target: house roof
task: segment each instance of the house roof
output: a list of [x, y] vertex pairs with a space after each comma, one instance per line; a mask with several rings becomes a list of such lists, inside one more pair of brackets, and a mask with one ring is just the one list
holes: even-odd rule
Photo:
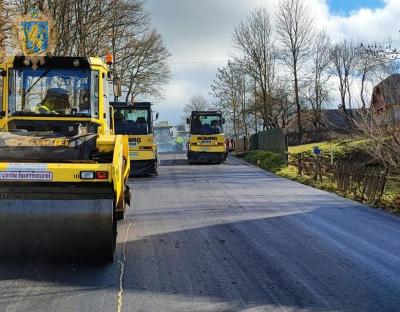
[[[349, 118], [342, 109], [327, 109], [321, 111], [321, 119], [323, 124], [325, 124], [325, 127], [329, 128], [340, 129], [348, 129], [352, 127], [352, 125]], [[349, 114], [355, 113], [354, 112], [354, 110], [350, 111], [349, 109]]]
[[396, 105], [400, 104], [400, 74], [393, 74], [382, 81], [374, 87], [371, 102], [371, 106], [377, 109], [381, 108], [388, 105]]
[[[353, 121], [360, 119], [361, 114], [361, 110], [357, 109], [347, 110], [348, 114], [347, 116], [343, 109], [322, 109], [321, 112], [321, 121], [323, 128], [333, 130], [350, 130], [354, 127]], [[315, 124], [315, 117], [313, 111], [302, 112], [302, 120], [303, 126], [305, 130], [314, 130], [318, 128]], [[295, 131], [297, 128], [297, 119], [294, 119], [289, 123], [288, 128], [289, 131]]]

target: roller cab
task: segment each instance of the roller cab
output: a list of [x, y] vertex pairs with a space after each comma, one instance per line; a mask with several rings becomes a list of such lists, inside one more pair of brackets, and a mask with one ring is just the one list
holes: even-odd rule
[[114, 256], [117, 228], [117, 219], [123, 218], [126, 207], [130, 202], [130, 190], [127, 183], [130, 168], [128, 139], [112, 132], [108, 85], [114, 83], [108, 67], [101, 59], [81, 57], [46, 57], [35, 70], [23, 57], [11, 57], [2, 68], [2, 101], [0, 143], [0, 245], [3, 257], [39, 256], [69, 256], [76, 257], [89, 256], [101, 260], [112, 260]]
[[157, 145], [154, 140], [153, 119], [156, 119], [157, 115], [151, 110], [151, 103], [147, 102], [137, 102], [129, 104], [122, 102], [112, 102], [113, 111], [114, 129], [116, 134], [126, 136], [129, 143], [130, 165], [130, 176], [143, 176], [155, 174], [156, 176], [158, 173], [158, 154]]
[[190, 118], [187, 119], [190, 129], [190, 134], [187, 149], [187, 156], [190, 163], [206, 163], [219, 164], [225, 161], [227, 156], [227, 151], [225, 143], [225, 136], [223, 132], [223, 128], [224, 120], [221, 112], [213, 111], [193, 111]]

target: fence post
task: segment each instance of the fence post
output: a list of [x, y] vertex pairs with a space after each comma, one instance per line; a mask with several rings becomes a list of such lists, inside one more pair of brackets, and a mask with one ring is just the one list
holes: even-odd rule
[[316, 157], [314, 163], [314, 177], [313, 177], [315, 181], [317, 181], [319, 176], [320, 182], [323, 182], [323, 179], [321, 169], [321, 156], [319, 155], [317, 156]]
[[379, 192], [378, 196], [377, 201], [381, 201], [382, 197], [384, 193], [387, 181], [389, 175], [389, 171], [387, 167], [386, 167], [382, 173], [381, 171], [380, 181]]
[[297, 155], [298, 170], [298, 173], [301, 177], [302, 175], [302, 155], [301, 153], [298, 157]]

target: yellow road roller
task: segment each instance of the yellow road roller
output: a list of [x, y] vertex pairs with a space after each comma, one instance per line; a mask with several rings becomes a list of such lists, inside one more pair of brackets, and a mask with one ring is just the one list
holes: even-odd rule
[[117, 229], [117, 219], [123, 218], [126, 206], [130, 204], [130, 190], [127, 184], [130, 168], [128, 138], [113, 133], [111, 111], [109, 104], [108, 84], [113, 84], [115, 96], [119, 96], [121, 92], [119, 80], [112, 77], [107, 64], [98, 58], [86, 57], [46, 57], [34, 67], [24, 56], [9, 57], [1, 67], [0, 83], [2, 87], [2, 108], [0, 114], [0, 257], [49, 256], [95, 257], [101, 261], [114, 259]]
[[158, 115], [153, 112], [151, 108], [151, 103], [147, 102], [135, 102], [131, 104], [123, 102], [113, 102], [111, 103], [114, 113], [114, 121], [115, 133], [128, 136], [130, 154], [131, 166], [130, 176], [144, 176], [153, 174], [158, 175], [158, 156], [157, 145], [154, 140], [153, 119], [157, 119]]
[[219, 164], [225, 161], [227, 156], [227, 149], [225, 143], [225, 136], [223, 130], [223, 125], [225, 122], [221, 112], [217, 111], [193, 111], [187, 121], [190, 128], [190, 135], [188, 141], [187, 152], [187, 156], [190, 163], [206, 163]]

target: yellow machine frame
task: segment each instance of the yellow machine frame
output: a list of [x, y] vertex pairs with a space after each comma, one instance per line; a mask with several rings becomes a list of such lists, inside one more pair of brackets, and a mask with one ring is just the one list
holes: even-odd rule
[[[8, 123], [14, 119], [23, 120], [30, 120], [34, 121], [39, 120], [68, 121], [88, 121], [94, 123], [99, 124], [98, 132], [97, 147], [101, 152], [109, 152], [114, 151], [113, 163], [107, 164], [86, 163], [82, 164], [71, 164], [61, 163], [57, 164], [51, 163], [47, 164], [48, 171], [52, 172], [53, 176], [52, 182], [76, 182], [87, 183], [89, 180], [81, 180], [79, 173], [82, 171], [105, 171], [109, 172], [107, 181], [101, 180], [90, 180], [90, 182], [105, 183], [112, 183], [115, 194], [116, 208], [119, 213], [125, 212], [124, 187], [129, 177], [130, 167], [128, 142], [127, 137], [120, 135], [114, 135], [113, 130], [107, 123], [104, 117], [108, 112], [109, 107], [104, 102], [104, 97], [99, 96], [99, 118], [76, 118], [54, 117], [17, 116], [19, 117], [8, 116], [8, 97], [7, 93], [8, 87], [8, 70], [13, 68], [14, 57], [9, 57], [6, 62], [0, 68], [6, 72], [6, 76], [2, 77], [3, 79], [2, 105], [4, 116], [0, 118], [1, 132], [8, 131]], [[107, 79], [109, 71], [108, 66], [99, 58], [89, 57], [91, 71], [95, 70], [99, 71], [99, 79], [98, 84], [99, 90], [99, 94], [104, 94], [108, 91], [104, 89], [103, 79]], [[0, 171], [7, 170], [9, 163], [0, 163]]]
[[128, 104], [121, 102], [112, 103], [114, 114], [117, 109], [148, 109], [150, 121], [148, 125], [151, 130], [149, 134], [123, 134], [128, 138], [131, 167], [130, 176], [140, 176], [150, 174], [158, 174], [158, 154], [157, 145], [155, 142], [153, 127], [153, 112], [151, 109], [151, 103], [144, 102]]
[[[80, 185], [88, 185], [105, 187], [113, 193], [114, 208], [115, 218], [123, 218], [126, 208], [126, 204], [130, 204], [130, 190], [127, 184], [130, 170], [130, 164], [128, 138], [122, 135], [115, 135], [111, 124], [108, 124], [106, 116], [111, 113], [106, 95], [108, 91], [103, 89], [108, 85], [104, 80], [111, 79], [108, 67], [100, 58], [86, 58], [90, 65], [90, 69], [98, 71], [98, 89], [99, 93], [98, 100], [98, 118], [89, 117], [80, 117], [34, 116], [11, 116], [8, 109], [9, 71], [13, 66], [15, 57], [10, 57], [0, 67], [1, 72], [0, 83], [2, 87], [2, 105], [0, 115], [0, 132], [9, 132], [8, 125], [14, 120], [38, 121], [87, 122], [99, 125], [97, 129], [96, 147], [99, 152], [112, 154], [112, 160], [104, 162], [97, 162], [93, 160], [84, 160], [52, 163], [40, 162], [27, 162], [10, 160], [0, 162], [0, 174], [6, 175], [16, 167], [22, 165], [28, 168], [39, 165], [46, 172], [50, 173], [51, 179], [47, 184], [47, 188], [54, 186], [67, 184]], [[42, 139], [36, 143], [40, 146], [64, 147], [67, 142], [56, 139]], [[81, 178], [81, 172], [107, 172], [107, 178], [86, 180]], [[21, 186], [35, 186], [35, 179], [28, 182], [16, 179], [12, 182]], [[101, 248], [101, 242], [96, 241], [96, 233], [94, 228], [90, 235], [95, 249]], [[0, 180], [0, 187], [4, 189], [7, 181]], [[108, 222], [106, 218], [103, 223], [107, 230]], [[43, 190], [44, 195], [47, 190]]]
[[[220, 163], [225, 161], [227, 154], [227, 150], [225, 142], [225, 136], [223, 133], [217, 134], [193, 134], [192, 129], [190, 129], [190, 135], [188, 141], [187, 152], [188, 160], [191, 162]], [[187, 123], [191, 126], [192, 119], [194, 115], [205, 115], [209, 114], [214, 115], [221, 115], [221, 123], [225, 123], [220, 112], [212, 111], [193, 111], [191, 117], [192, 118], [188, 118]]]

